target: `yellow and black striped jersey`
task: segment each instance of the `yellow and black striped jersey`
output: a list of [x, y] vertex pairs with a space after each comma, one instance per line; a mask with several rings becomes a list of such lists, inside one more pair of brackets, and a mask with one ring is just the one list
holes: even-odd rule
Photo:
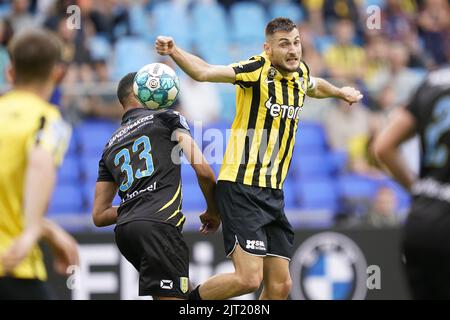
[[263, 53], [248, 60], [231, 65], [236, 73], [237, 94], [236, 99], [236, 115], [233, 122], [225, 155], [218, 180], [222, 180], [241, 183], [248, 185], [281, 189], [289, 168], [295, 142], [295, 134], [297, 130], [300, 112], [305, 98], [306, 92], [312, 85], [307, 65], [301, 61], [299, 69], [289, 77], [284, 77], [271, 63], [267, 56]]
[[[71, 129], [62, 119], [58, 109], [34, 94], [24, 91], [12, 91], [0, 98], [0, 160], [2, 164], [0, 168], [0, 256], [6, 251], [17, 237], [22, 233], [24, 226], [24, 187], [28, 158], [28, 153], [34, 145], [39, 144], [53, 155], [55, 166], [59, 165], [62, 161], [69, 142]], [[47, 279], [41, 251], [37, 245], [19, 266], [10, 275], [17, 278], [30, 278], [43, 280]], [[4, 276], [1, 264], [0, 265], [0, 277]]]

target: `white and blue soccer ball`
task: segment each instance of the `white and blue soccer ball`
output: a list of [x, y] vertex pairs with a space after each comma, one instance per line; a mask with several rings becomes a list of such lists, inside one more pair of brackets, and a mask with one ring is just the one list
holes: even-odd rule
[[176, 100], [180, 90], [179, 78], [177, 76], [174, 70], [165, 64], [161, 63], [154, 63], [143, 66], [137, 73], [134, 79], [133, 90], [136, 97], [143, 105], [152, 110], [161, 109], [170, 107]]

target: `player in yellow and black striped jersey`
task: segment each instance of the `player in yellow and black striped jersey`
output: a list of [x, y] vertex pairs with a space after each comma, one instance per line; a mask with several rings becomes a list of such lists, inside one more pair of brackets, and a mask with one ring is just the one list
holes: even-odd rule
[[317, 98], [336, 97], [351, 103], [359, 101], [362, 97], [359, 91], [350, 87], [337, 88], [325, 80], [311, 76], [307, 66], [301, 59], [302, 55], [299, 30], [291, 20], [284, 18], [275, 18], [266, 25], [264, 52], [245, 61], [227, 66], [211, 65], [176, 46], [172, 38], [163, 36], [158, 37], [155, 44], [156, 51], [163, 55], [169, 55], [189, 76], [198, 81], [233, 83], [237, 85], [236, 113], [222, 167], [219, 176], [216, 195], [222, 219], [225, 250], [232, 258], [236, 269], [234, 273], [214, 276], [191, 293], [192, 299], [224, 299], [254, 291], [263, 283], [262, 299], [286, 299], [290, 289], [289, 261], [293, 245], [293, 230], [284, 213], [284, 198], [282, 186], [291, 162], [299, 116], [306, 95]]
[[57, 271], [65, 275], [67, 266], [79, 263], [75, 240], [58, 226], [43, 217], [48, 205], [55, 179], [57, 166], [62, 162], [70, 137], [70, 127], [63, 121], [57, 108], [47, 102], [53, 89], [53, 85], [61, 52], [59, 40], [47, 32], [40, 30], [23, 32], [14, 38], [10, 47], [14, 88], [0, 99], [0, 190], [0, 299], [46, 299], [52, 297], [44, 282], [47, 276], [42, 255], [37, 243], [42, 238], [46, 239], [55, 251], [57, 260]]
[[311, 80], [308, 67], [303, 61], [299, 66], [289, 77], [284, 77], [272, 64], [264, 52], [260, 55], [253, 57], [248, 61], [232, 65], [236, 78], [235, 84], [239, 86], [237, 90], [237, 108], [243, 108], [237, 111], [238, 116], [234, 120], [228, 145], [219, 177], [219, 181], [230, 181], [253, 186], [281, 189], [291, 160], [299, 116], [307, 90], [312, 88], [314, 84]]

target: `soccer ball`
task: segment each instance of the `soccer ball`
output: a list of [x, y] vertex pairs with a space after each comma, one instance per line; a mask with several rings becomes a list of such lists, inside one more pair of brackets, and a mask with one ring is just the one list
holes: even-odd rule
[[178, 77], [173, 69], [166, 65], [161, 63], [154, 63], [143, 66], [137, 73], [134, 79], [133, 90], [136, 97], [143, 105], [152, 110], [166, 108], [172, 105], [175, 101], [178, 95], [180, 86]]

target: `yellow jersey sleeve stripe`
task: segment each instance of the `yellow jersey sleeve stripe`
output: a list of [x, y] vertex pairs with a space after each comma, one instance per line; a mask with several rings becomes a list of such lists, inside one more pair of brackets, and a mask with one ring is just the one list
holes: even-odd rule
[[258, 83], [260, 78], [263, 66], [264, 66], [265, 60], [263, 57], [259, 57], [255, 58], [251, 58], [251, 60], [244, 62], [237, 63], [232, 65], [232, 67], [236, 75], [235, 84], [239, 85], [243, 87], [248, 87]]

